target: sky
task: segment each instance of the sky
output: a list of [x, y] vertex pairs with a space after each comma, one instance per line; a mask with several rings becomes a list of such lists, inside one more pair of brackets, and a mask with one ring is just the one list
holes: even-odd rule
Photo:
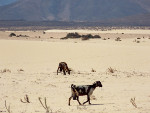
[[0, 6], [6, 5], [16, 1], [18, 0], [0, 0]]

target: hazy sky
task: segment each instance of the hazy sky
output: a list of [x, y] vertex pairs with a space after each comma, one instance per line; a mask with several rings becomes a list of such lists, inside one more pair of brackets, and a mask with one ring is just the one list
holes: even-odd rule
[[18, 1], [16, 0], [0, 0], [0, 6], [9, 4], [15, 1]]

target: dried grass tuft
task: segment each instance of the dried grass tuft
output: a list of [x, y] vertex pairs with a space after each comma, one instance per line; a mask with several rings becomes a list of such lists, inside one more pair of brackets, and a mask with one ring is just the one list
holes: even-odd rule
[[137, 108], [136, 102], [135, 101], [135, 97], [133, 98], [131, 98], [130, 101], [135, 108]]
[[108, 70], [109, 73], [115, 73], [117, 70], [111, 67], [109, 67]]
[[0, 71], [0, 73], [4, 73], [8, 72], [11, 73], [11, 70], [9, 69], [4, 69]]
[[95, 72], [97, 71], [92, 68], [91, 72]]

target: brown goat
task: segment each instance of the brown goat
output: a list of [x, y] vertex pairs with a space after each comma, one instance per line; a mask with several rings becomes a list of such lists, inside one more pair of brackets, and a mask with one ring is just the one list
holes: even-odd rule
[[66, 62], [60, 62], [57, 70], [57, 76], [58, 74], [59, 69], [61, 73], [63, 70], [63, 72], [65, 76], [67, 71], [70, 76], [70, 71], [71, 71], [68, 67]]

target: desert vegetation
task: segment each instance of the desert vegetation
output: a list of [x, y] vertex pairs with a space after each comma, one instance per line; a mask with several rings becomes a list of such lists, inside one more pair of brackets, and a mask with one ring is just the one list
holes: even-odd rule
[[20, 35], [16, 35], [15, 33], [10, 33], [9, 37], [28, 37], [30, 36], [19, 34]]
[[[110, 31], [103, 28], [103, 32], [99, 28], [95, 28], [95, 31], [90, 31], [90, 27], [88, 30], [77, 30], [69, 31], [71, 30], [29, 31], [0, 31], [0, 49], [1, 53], [0, 58], [0, 108], [0, 112], [5, 113], [71, 113], [100, 113], [98, 112], [107, 113], [125, 113], [132, 112], [149, 113], [149, 100], [150, 96], [149, 91], [150, 82], [149, 69], [150, 65], [149, 60], [149, 49], [150, 43], [148, 31], [142, 30], [141, 34], [135, 34], [141, 31], [134, 31], [118, 30]], [[93, 81], [101, 81], [104, 87], [96, 88], [90, 98], [91, 102], [91, 105], [79, 105], [75, 99], [75, 101], [71, 100], [71, 106], [68, 106], [68, 99], [71, 95], [71, 84], [78, 86], [92, 85]], [[57, 70], [61, 61], [65, 61], [68, 65], [68, 70], [72, 70], [69, 76], [66, 70], [66, 75], [60, 74], [57, 75]], [[81, 104], [87, 100], [87, 96], [79, 96]], [[30, 36], [26, 41], [24, 37], [20, 38], [16, 37], [20, 34]], [[62, 37], [67, 37], [67, 39], [74, 39], [63, 41], [59, 39]], [[10, 33], [15, 33], [16, 36], [9, 37]], [[94, 38], [94, 36], [101, 40], [88, 40]], [[114, 41], [118, 37], [123, 41]], [[89, 41], [82, 41], [83, 37]], [[100, 34], [100, 38], [95, 34]], [[77, 95], [82, 91], [81, 89]], [[140, 40], [140, 43], [136, 42]]]
[[64, 37], [60, 39], [71, 39], [82, 38], [82, 40], [85, 40], [99, 38], [99, 39], [102, 38], [98, 35], [86, 34], [88, 35], [80, 35], [80, 34], [76, 32], [74, 33], [69, 33]]

